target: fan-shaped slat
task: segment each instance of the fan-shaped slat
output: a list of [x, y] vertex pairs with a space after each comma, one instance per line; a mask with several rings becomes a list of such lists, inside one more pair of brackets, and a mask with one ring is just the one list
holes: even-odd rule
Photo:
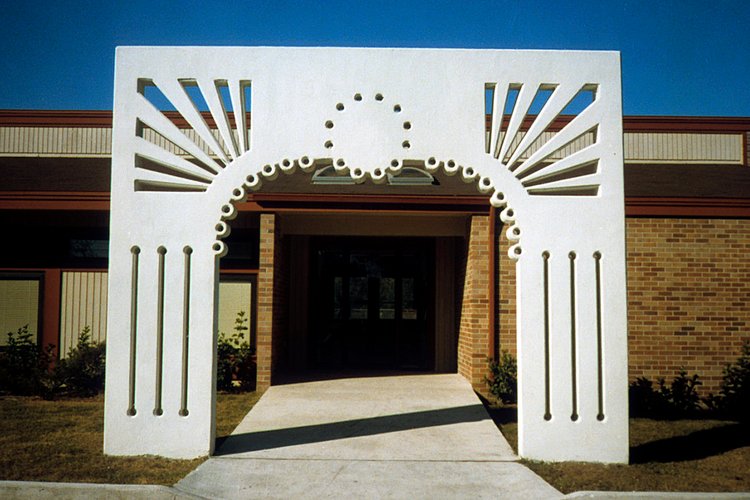
[[600, 174], [598, 173], [563, 179], [533, 186], [530, 190], [543, 191], [564, 190], [570, 188], [582, 188], [601, 184], [600, 183]]
[[173, 122], [166, 117], [157, 109], [143, 96], [139, 94], [135, 101], [137, 109], [137, 115], [140, 120], [149, 127], [194, 157], [215, 173], [217, 173], [223, 168], [184, 134], [177, 127]]
[[496, 84], [494, 90], [494, 97], [492, 118], [491, 139], [491, 147], [490, 152], [497, 158], [500, 152], [501, 143], [500, 136], [502, 132], [502, 125], [504, 117], [504, 109], [508, 92], [508, 84]]
[[545, 159], [556, 151], [597, 126], [600, 121], [600, 115], [596, 101], [587, 108], [544, 144], [527, 159], [515, 173], [517, 176]]
[[523, 121], [539, 87], [539, 82], [528, 82], [523, 84], [520, 90], [515, 103], [507, 131], [504, 137], [503, 143], [498, 157], [502, 162], [508, 154], [511, 145], [519, 131]]
[[223, 141], [227, 145], [229, 152], [233, 159], [238, 157], [239, 155], [228, 117], [219, 97], [218, 91], [213, 81], [209, 81], [197, 80], [198, 86], [209, 108], [209, 110], [216, 124]]
[[247, 130], [244, 97], [242, 94], [242, 86], [240, 81], [234, 80], [229, 80], [228, 84], [230, 92], [230, 97], [232, 104], [239, 142], [240, 154], [244, 153], [249, 149], [249, 145], [247, 143]]
[[509, 165], [513, 165], [539, 137], [559, 115], [561, 112], [576, 95], [580, 89], [579, 85], [565, 84], [557, 86], [528, 130], [507, 163]]
[[590, 163], [601, 158], [601, 148], [600, 144], [596, 143], [585, 148], [555, 162], [523, 178], [523, 182], [530, 182], [540, 180], [576, 167]]
[[214, 174], [209, 172], [194, 164], [144, 139], [139, 137], [136, 142], [135, 153], [174, 170], [177, 172], [189, 175], [203, 179], [209, 183], [213, 180]]
[[187, 191], [206, 191], [208, 184], [181, 178], [176, 178], [170, 175], [150, 170], [139, 169], [136, 182], [143, 182], [143, 181], [156, 184], [175, 186], [174, 192], [182, 190]]
[[213, 153], [226, 163], [230, 162], [224, 153], [223, 149], [214, 136], [202, 116], [177, 79], [154, 79], [156, 85], [171, 102], [187, 121], [194, 130], [208, 146]]

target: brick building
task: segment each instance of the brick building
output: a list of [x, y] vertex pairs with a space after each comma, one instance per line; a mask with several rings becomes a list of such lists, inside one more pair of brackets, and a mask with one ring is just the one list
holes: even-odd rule
[[[484, 196], [458, 178], [411, 168], [381, 185], [348, 183], [323, 166], [314, 172], [282, 176], [237, 204], [240, 214], [231, 224], [227, 255], [221, 261], [220, 330], [230, 332], [236, 313], [246, 309], [258, 355], [258, 385], [265, 388], [280, 377], [322, 370], [378, 370], [459, 371], [481, 392], [488, 360], [503, 350], [515, 351], [515, 274], [502, 224]], [[723, 366], [737, 358], [743, 341], [750, 340], [750, 166], [748, 162], [749, 118], [624, 117], [630, 376], [671, 377], [681, 368], [702, 375], [704, 391], [717, 391]], [[63, 355], [74, 343], [78, 331], [88, 325], [97, 339], [105, 338], [111, 139], [111, 112], [0, 111], [0, 226], [5, 236], [0, 255], [0, 330], [4, 333], [29, 323], [41, 344], [55, 344]]]

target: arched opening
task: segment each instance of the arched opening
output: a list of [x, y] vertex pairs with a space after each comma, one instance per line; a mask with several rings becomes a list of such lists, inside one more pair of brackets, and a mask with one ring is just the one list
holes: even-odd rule
[[[497, 252], [497, 238], [503, 232], [515, 246], [506, 246], [509, 255], [518, 257], [520, 230], [502, 192], [495, 189], [492, 180], [453, 160], [395, 160], [389, 167], [367, 174], [333, 160], [305, 157], [262, 166], [257, 174], [247, 174], [242, 187], [233, 187], [229, 203], [221, 208], [223, 221], [217, 222], [217, 253], [232, 262], [234, 273], [256, 272], [257, 300], [251, 324], [257, 324], [256, 341], [259, 389], [290, 379], [379, 371], [459, 372], [482, 392], [488, 361], [500, 351], [500, 311], [496, 309], [499, 271], [514, 264]], [[236, 269], [238, 258], [233, 249], [247, 247], [250, 232], [257, 233], [257, 269]]]

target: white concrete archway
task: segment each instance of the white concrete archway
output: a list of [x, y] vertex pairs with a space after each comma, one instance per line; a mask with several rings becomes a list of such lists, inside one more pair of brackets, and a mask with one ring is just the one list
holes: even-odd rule
[[[188, 458], [212, 452], [214, 438], [216, 284], [227, 219], [233, 218], [235, 202], [265, 179], [328, 161], [357, 180], [383, 181], [386, 173], [415, 161], [428, 170], [442, 168], [475, 183], [496, 207], [511, 203], [501, 214], [511, 240], [521, 240], [510, 250], [517, 267], [519, 386], [519, 454], [530, 459], [627, 462], [627, 357], [621, 108], [619, 58], [617, 53], [469, 50], [262, 48], [118, 48], [115, 87], [105, 452], [120, 455], [151, 454]], [[592, 97], [556, 130], [549, 126], [584, 93]], [[172, 104], [186, 124], [182, 130], [157, 107], [159, 98]], [[492, 125], [486, 134], [486, 100], [492, 103]], [[252, 99], [252, 127], [245, 121], [248, 100]], [[212, 124], [197, 110], [208, 108]]]

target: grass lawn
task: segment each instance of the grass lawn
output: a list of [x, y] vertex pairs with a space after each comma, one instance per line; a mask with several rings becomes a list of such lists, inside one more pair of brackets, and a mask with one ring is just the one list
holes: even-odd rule
[[[588, 463], [550, 463], [527, 461], [522, 462], [563, 493], [586, 490], [722, 492], [750, 491], [750, 425], [743, 425], [733, 422], [714, 420], [674, 420], [630, 419], [630, 465], [607, 465]], [[515, 410], [506, 408], [490, 409], [491, 415], [515, 451], [517, 443], [517, 427]]]
[[[5, 480], [80, 482], [128, 484], [156, 484], [173, 485], [206, 459], [173, 460], [156, 457], [111, 457], [102, 454], [103, 430], [103, 397], [46, 401], [38, 398], [5, 396], [0, 398], [0, 420], [2, 427], [0, 434], [0, 479]], [[229, 434], [259, 398], [259, 393], [252, 392], [241, 394], [219, 394], [217, 404], [217, 435], [219, 439]]]

